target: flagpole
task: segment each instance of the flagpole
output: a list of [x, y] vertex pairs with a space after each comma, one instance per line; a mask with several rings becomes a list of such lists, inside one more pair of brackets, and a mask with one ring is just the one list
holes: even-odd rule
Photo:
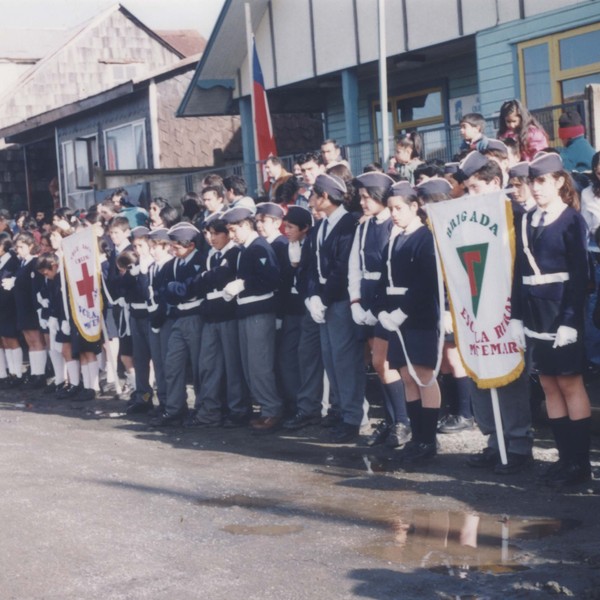
[[389, 138], [388, 115], [388, 93], [387, 70], [386, 42], [385, 19], [385, 0], [378, 0], [378, 20], [379, 42], [379, 82], [381, 121], [382, 149], [382, 154], [381, 163], [385, 165], [389, 157]]
[[503, 432], [503, 428], [499, 405], [498, 393], [496, 388], [492, 388], [490, 389], [496, 434], [501, 461], [503, 465], [507, 465], [507, 456], [505, 442]]
[[258, 148], [258, 138], [255, 119], [256, 111], [256, 102], [254, 90], [254, 39], [251, 16], [251, 8], [250, 3], [245, 2], [245, 18], [247, 46], [249, 85], [250, 91], [252, 116], [251, 120], [254, 151], [255, 167], [257, 182], [263, 182], [260, 176]]

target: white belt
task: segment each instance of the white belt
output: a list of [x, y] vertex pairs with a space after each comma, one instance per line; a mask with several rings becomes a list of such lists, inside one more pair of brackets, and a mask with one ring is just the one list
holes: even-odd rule
[[523, 276], [522, 279], [523, 284], [528, 285], [542, 285], [552, 283], [556, 283], [568, 281], [570, 278], [569, 273], [565, 272], [560, 272], [556, 273], [542, 274], [539, 275]]
[[154, 312], [158, 309], [159, 305], [155, 303], [151, 303], [153, 304], [147, 306], [148, 313], [149, 312]]
[[527, 337], [533, 338], [546, 341], [554, 341], [556, 337], [556, 334], [545, 333], [541, 333], [533, 331], [525, 327], [524, 328], [524, 332]]
[[362, 274], [362, 278], [366, 280], [370, 280], [377, 281], [381, 279], [381, 273], [379, 272], [372, 272], [364, 271]]
[[134, 309], [135, 310], [147, 310], [148, 307], [146, 303], [145, 302], [143, 303], [130, 303], [130, 308]]
[[256, 296], [237, 297], [237, 301], [238, 305], [242, 305], [256, 302], [268, 299], [274, 296], [273, 292], [262, 295]]
[[326, 278], [319, 276], [319, 282], [321, 285], [325, 285], [327, 282], [327, 278]]
[[196, 300], [176, 305], [177, 310], [188, 310], [200, 306], [202, 299], [196, 299]]
[[224, 296], [224, 292], [222, 291], [214, 291], [206, 294], [206, 299], [209, 300], [213, 300], [217, 299], [225, 297]]
[[389, 295], [404, 295], [408, 292], [408, 288], [404, 287], [395, 287], [391, 286], [386, 288], [386, 294]]

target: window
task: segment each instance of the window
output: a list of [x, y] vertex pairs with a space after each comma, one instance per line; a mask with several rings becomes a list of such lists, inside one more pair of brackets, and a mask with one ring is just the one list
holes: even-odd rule
[[69, 206], [81, 208], [87, 205], [86, 198], [91, 194], [93, 200], [93, 191], [94, 169], [98, 162], [98, 148], [96, 136], [76, 138], [62, 143], [65, 189], [67, 194]]
[[134, 170], [147, 168], [147, 162], [145, 128], [144, 121], [140, 121], [110, 129], [105, 131], [106, 160], [107, 170]]
[[586, 84], [600, 82], [600, 22], [596, 24], [522, 43], [518, 46], [521, 82], [524, 101], [530, 109], [537, 109], [582, 99]]

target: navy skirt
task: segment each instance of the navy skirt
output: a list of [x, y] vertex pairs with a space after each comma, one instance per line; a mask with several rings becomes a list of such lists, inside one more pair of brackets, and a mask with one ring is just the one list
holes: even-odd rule
[[529, 347], [532, 364], [532, 368], [541, 375], [554, 376], [563, 376], [583, 374], [586, 364], [584, 340], [580, 332], [578, 341], [572, 344], [557, 348], [553, 348], [553, 341], [540, 340], [533, 338], [527, 338], [526, 341]]
[[[438, 357], [439, 331], [435, 330], [411, 330], [401, 329], [401, 331], [411, 364], [424, 367], [435, 368]], [[398, 369], [407, 365], [407, 361], [398, 334], [394, 332], [389, 332], [388, 361], [391, 368]]]

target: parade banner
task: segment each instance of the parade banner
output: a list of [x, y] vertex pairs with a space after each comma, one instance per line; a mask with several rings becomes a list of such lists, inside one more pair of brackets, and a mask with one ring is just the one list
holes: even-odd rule
[[99, 263], [97, 252], [97, 240], [92, 228], [85, 228], [63, 239], [64, 265], [67, 283], [70, 305], [71, 316], [79, 332], [84, 339], [91, 342], [99, 341], [101, 334], [101, 326], [102, 308]]
[[435, 238], [437, 252], [442, 265], [452, 316], [454, 336], [464, 366], [479, 388], [495, 388], [506, 385], [519, 377], [524, 367], [523, 354], [509, 333], [508, 326], [511, 315], [511, 293], [515, 245], [515, 236], [511, 206], [502, 191], [489, 194], [471, 196], [427, 205], [427, 212]]

